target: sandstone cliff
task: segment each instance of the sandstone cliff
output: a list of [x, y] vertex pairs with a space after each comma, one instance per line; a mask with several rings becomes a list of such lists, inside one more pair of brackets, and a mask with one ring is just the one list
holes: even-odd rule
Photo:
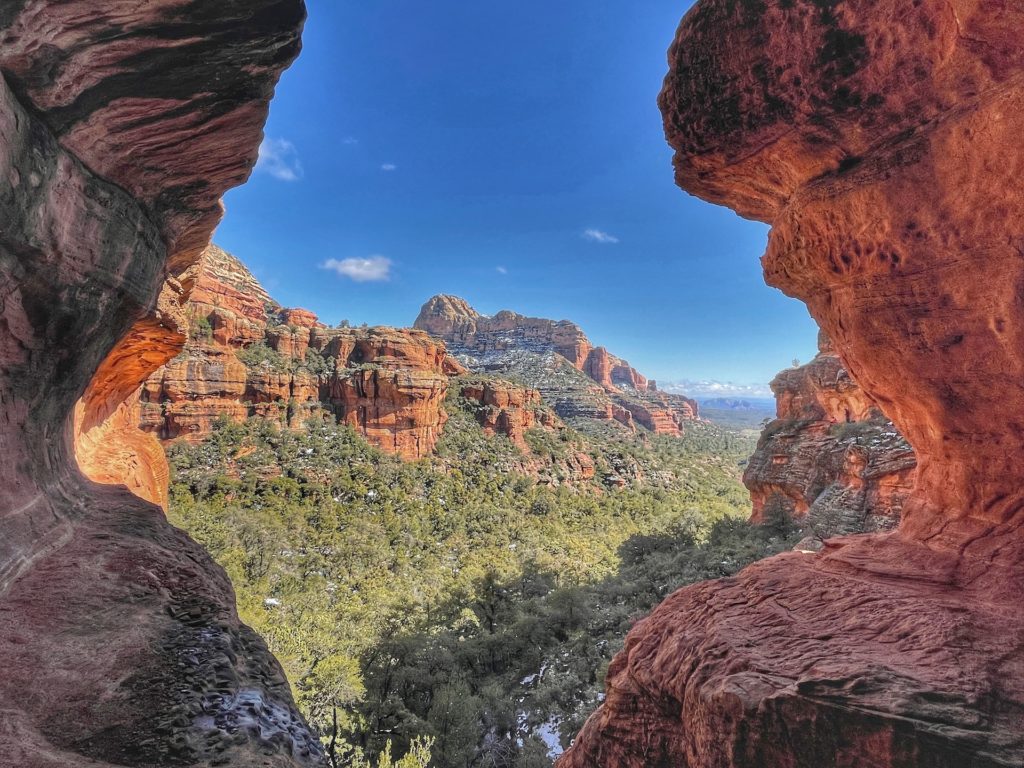
[[74, 440], [101, 463], [138, 461], [125, 469], [142, 485], [163, 471], [142, 446], [110, 460], [102, 431], [134, 420], [132, 394], [154, 369], [177, 353], [185, 339], [181, 322], [182, 276], [205, 246], [220, 215], [220, 196], [246, 178], [255, 160], [269, 101], [279, 74], [297, 54], [304, 11], [301, 0], [168, 0], [157, 3], [13, 0], [0, 7], [0, 212], [0, 454], [5, 468], [0, 495], [0, 762], [14, 766], [296, 765], [320, 763], [321, 751], [293, 706], [282, 671], [259, 638], [237, 620], [231, 585], [202, 549], [166, 523], [159, 509], [121, 488], [91, 484], [75, 466]]
[[501, 380], [490, 379], [479, 381], [468, 381], [461, 386], [461, 396], [476, 403], [475, 414], [484, 431], [489, 434], [504, 434], [522, 448], [526, 448], [525, 433], [536, 426], [543, 426], [553, 430], [560, 425], [556, 415], [544, 405], [540, 392]]
[[[502, 313], [504, 331], [482, 331], [480, 318], [460, 300], [444, 298], [473, 322], [481, 345], [503, 333], [502, 350], [512, 356], [512, 370], [535, 385], [529, 386], [489, 376], [468, 382], [455, 380], [467, 370], [442, 342], [427, 333], [441, 327], [437, 318], [421, 323], [422, 328], [326, 328], [311, 311], [281, 308], [237, 258], [211, 244], [181, 278], [190, 293], [182, 311], [189, 338], [183, 351], [152, 374], [113, 416], [84, 431], [78, 442], [78, 460], [88, 475], [99, 482], [122, 482], [142, 497], [164, 505], [166, 467], [159, 446], [178, 439], [197, 441], [209, 436], [219, 418], [239, 422], [256, 415], [300, 430], [309, 418], [328, 413], [355, 428], [376, 446], [412, 461], [432, 454], [448, 418], [443, 405], [451, 387], [470, 405], [486, 434], [505, 434], [528, 455], [525, 434], [532, 429], [564, 430], [560, 415], [644, 427], [656, 433], [678, 435], [686, 421], [697, 418], [695, 404], [686, 398], [661, 393], [625, 362], [591, 346], [577, 326]], [[596, 474], [591, 458], [577, 450], [563, 469], [574, 482], [587, 482]], [[527, 455], [517, 470], [535, 474], [540, 467]], [[579, 348], [581, 370], [564, 356]], [[465, 340], [457, 331], [448, 334], [465, 349]], [[502, 371], [502, 366], [476, 366]]]
[[826, 336], [819, 335], [819, 354], [807, 365], [781, 372], [771, 384], [777, 399], [778, 417], [766, 427], [744, 474], [744, 483], [751, 492], [754, 522], [764, 522], [778, 513], [801, 521], [807, 536], [799, 548], [816, 548], [832, 536], [892, 529], [898, 524], [904, 502], [913, 487], [916, 462], [912, 449], [869, 397], [848, 375]]
[[178, 439], [201, 440], [211, 433], [218, 418], [241, 421], [253, 415], [276, 420], [292, 428], [302, 428], [306, 420], [324, 411], [359, 430], [370, 442], [410, 460], [430, 455], [447, 419], [443, 406], [451, 376], [463, 372], [461, 366], [445, 352], [444, 345], [420, 331], [390, 328], [328, 329], [308, 310], [281, 308], [238, 259], [215, 246], [210, 246], [189, 273], [193, 286], [186, 308], [191, 337], [183, 352], [146, 379], [139, 396], [138, 425], [164, 442]]
[[948, 768], [1024, 765], [1024, 624], [1018, 608], [1024, 598], [1024, 506], [1020, 499], [1024, 433], [1019, 423], [1023, 314], [1020, 300], [1024, 154], [1024, 52], [1018, 44], [1024, 10], [1012, 3], [783, 0], [700, 0], [684, 19], [669, 54], [670, 70], [660, 99], [679, 184], [692, 193], [773, 225], [764, 264], [767, 282], [806, 302], [855, 381], [887, 413], [915, 451], [920, 465], [897, 532], [832, 539], [820, 554], [792, 553], [755, 564], [734, 578], [682, 588], [636, 627], [608, 671], [607, 698], [560, 763], [562, 768], [652, 766], [724, 767], [921, 766]]
[[526, 317], [505, 309], [491, 317], [481, 315], [462, 298], [446, 295], [431, 297], [423, 306], [413, 326], [444, 340], [452, 354], [473, 371], [511, 373], [537, 388], [562, 418], [581, 418], [620, 423], [632, 429], [636, 423], [657, 434], [679, 435], [687, 422], [699, 419], [697, 402], [681, 396], [662, 393], [624, 360], [610, 354], [604, 347], [594, 347], [578, 325], [570, 322]]

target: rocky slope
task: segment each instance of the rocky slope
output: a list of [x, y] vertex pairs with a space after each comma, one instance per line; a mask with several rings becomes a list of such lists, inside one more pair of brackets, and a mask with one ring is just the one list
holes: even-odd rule
[[560, 764], [562, 768], [650, 766], [927, 766], [934, 768], [1024, 765], [1024, 624], [1018, 608], [1024, 596], [1024, 506], [1020, 499], [1024, 432], [1019, 423], [1024, 318], [1018, 291], [1024, 267], [1017, 223], [1024, 211], [1020, 177], [1024, 169], [1024, 56], [1018, 42], [1024, 11], [1015, 4], [923, 0], [912, 7], [890, 0], [851, 0], [837, 4], [806, 0], [700, 0], [684, 20], [673, 45], [661, 105], [681, 187], [773, 225], [764, 264], [767, 282], [806, 302], [850, 373], [913, 445], [920, 465], [897, 532], [832, 539], [819, 554], [793, 553], [757, 563], [735, 577], [681, 589], [634, 629], [608, 672], [607, 698]]
[[913, 487], [916, 463], [912, 449], [866, 393], [849, 376], [824, 333], [819, 334], [819, 354], [807, 365], [781, 372], [771, 384], [777, 398], [777, 418], [766, 427], [744, 474], [744, 483], [751, 492], [754, 522], [763, 522], [778, 513], [801, 521], [807, 535], [800, 548], [817, 548], [831, 536], [892, 529], [898, 524], [904, 502]]
[[481, 315], [460, 297], [439, 295], [427, 300], [413, 326], [444, 340], [452, 354], [473, 371], [513, 374], [538, 390], [563, 418], [582, 418], [601, 421], [616, 421], [630, 428], [637, 424], [657, 434], [679, 435], [686, 422], [699, 418], [696, 402], [682, 396], [659, 392], [654, 382], [649, 381], [622, 359], [611, 355], [604, 347], [594, 347], [578, 325], [570, 322], [526, 317], [504, 309], [492, 317]]
[[[152, 370], [174, 355], [182, 345], [180, 276], [208, 242], [225, 190], [244, 181], [255, 162], [263, 124], [277, 78], [298, 52], [304, 9], [301, 0], [163, 0], [159, 3], [14, 0], [0, 8], [0, 222], [0, 453], [6, 470], [0, 483], [0, 753], [3, 764], [23, 766], [288, 765], [320, 763], [320, 749], [294, 708], [282, 670], [260, 639], [237, 619], [231, 585], [203, 549], [167, 524], [159, 508], [119, 488], [89, 482], [75, 465], [74, 442], [103, 447], [102, 427], [133, 419], [129, 399]], [[162, 471], [136, 453], [135, 476]]]

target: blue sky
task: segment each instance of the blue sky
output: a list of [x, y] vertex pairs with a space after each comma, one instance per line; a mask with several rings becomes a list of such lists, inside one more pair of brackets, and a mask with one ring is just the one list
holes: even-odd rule
[[676, 188], [656, 102], [671, 37], [689, 2], [619, 0], [497, 3], [460, 0], [310, 0], [301, 59], [284, 75], [271, 110], [261, 164], [248, 184], [226, 196], [228, 212], [214, 239], [243, 260], [282, 304], [309, 308], [327, 322], [410, 325], [425, 299], [438, 292], [460, 294], [485, 314], [508, 308], [536, 316], [571, 319], [581, 324], [593, 341], [628, 359], [645, 374], [664, 381], [709, 379], [764, 384], [794, 358], [811, 358], [816, 330], [803, 305], [764, 285], [759, 264], [768, 229], [690, 197]]

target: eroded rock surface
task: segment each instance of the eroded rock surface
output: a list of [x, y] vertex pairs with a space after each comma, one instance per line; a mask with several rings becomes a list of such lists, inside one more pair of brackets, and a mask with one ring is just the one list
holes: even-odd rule
[[540, 391], [498, 379], [465, 382], [461, 387], [461, 395], [468, 400], [476, 403], [475, 414], [486, 434], [503, 434], [523, 449], [527, 449], [525, 437], [528, 431], [536, 427], [555, 429], [561, 425], [556, 413], [544, 405]]
[[430, 455], [448, 418], [443, 407], [451, 376], [464, 371], [446, 352], [444, 344], [421, 331], [385, 327], [363, 328], [326, 328], [309, 310], [281, 308], [237, 258], [211, 245], [188, 275], [193, 285], [185, 310], [191, 338], [183, 351], [147, 379], [140, 392], [139, 425], [162, 442], [180, 439], [197, 441], [209, 436], [220, 417], [239, 422], [257, 415], [299, 430], [320, 411], [329, 411], [343, 423], [350, 424], [377, 446], [411, 460]]
[[[94, 484], [81, 475], [72, 454], [74, 435], [102, 465], [103, 425], [131, 420], [129, 398], [147, 375], [181, 349], [181, 276], [206, 245], [226, 189], [243, 181], [254, 164], [270, 97], [279, 74], [297, 54], [304, 11], [301, 0], [165, 0], [153, 3], [15, 0], [0, 7], [0, 219], [0, 453], [5, 469], [0, 485], [0, 696], [0, 763], [15, 766], [295, 765], [320, 763], [321, 751], [293, 706], [281, 668], [258, 637], [238, 621], [228, 580], [202, 549], [167, 524], [158, 506], [144, 502], [124, 489]], [[139, 485], [151, 483], [136, 466]]]
[[896, 533], [833, 539], [819, 555], [795, 553], [757, 563], [734, 578], [692, 586], [677, 592], [634, 630], [609, 670], [607, 699], [560, 763], [563, 768], [603, 766], [773, 767], [872, 766], [984, 767], [1024, 765], [1024, 644], [1019, 607], [1024, 596], [1021, 478], [1024, 434], [1019, 423], [1024, 318], [1020, 301], [1024, 154], [1024, 50], [1018, 45], [1024, 9], [1009, 3], [867, 0], [828, 3], [815, 0], [701, 0], [684, 20], [673, 46], [661, 105], [681, 187], [773, 225], [763, 265], [768, 282], [805, 301], [853, 377], [894, 422], [919, 456], [918, 476]]
[[894, 529], [900, 521], [903, 504], [913, 487], [916, 463], [912, 449], [863, 389], [851, 379], [824, 333], [819, 336], [819, 353], [809, 364], [781, 372], [771, 384], [777, 399], [777, 418], [766, 426], [744, 473], [744, 483], [751, 492], [754, 522], [762, 523], [780, 515], [800, 521], [807, 535], [798, 548], [815, 548], [832, 536]]
[[431, 297], [423, 306], [413, 326], [444, 340], [452, 354], [473, 371], [514, 374], [539, 391], [563, 419], [580, 418], [619, 422], [632, 430], [636, 423], [657, 434], [679, 435], [687, 422], [700, 418], [697, 403], [686, 397], [661, 392], [626, 361], [611, 354], [603, 347], [594, 347], [580, 327], [571, 321], [527, 317], [508, 310], [489, 316], [483, 316], [462, 298], [448, 295]]

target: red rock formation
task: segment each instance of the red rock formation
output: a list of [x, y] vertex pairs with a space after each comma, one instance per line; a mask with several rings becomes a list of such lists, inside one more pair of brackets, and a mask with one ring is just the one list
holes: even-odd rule
[[[231, 255], [215, 245], [211, 245], [203, 251], [199, 260], [188, 270], [186, 278], [190, 287], [186, 311], [192, 323], [205, 322], [209, 324], [213, 340], [222, 345], [236, 347], [263, 340], [268, 320], [268, 310], [277, 305], [254, 276]], [[202, 336], [202, 329], [193, 327], [193, 336]]]
[[[298, 429], [320, 408], [326, 408], [378, 446], [410, 460], [430, 455], [447, 419], [443, 407], [449, 377], [465, 370], [446, 354], [445, 346], [421, 331], [388, 328], [328, 329], [309, 310], [280, 308], [239, 260], [213, 245], [189, 272], [194, 288], [185, 308], [193, 337], [184, 352], [148, 378], [141, 391], [141, 426], [164, 440], [207, 438], [220, 417], [239, 422], [253, 415], [279, 420]], [[237, 354], [257, 343], [271, 350], [261, 360], [243, 355], [251, 364], [245, 365]]]
[[307, 310], [299, 308], [292, 308], [283, 310], [281, 317], [284, 324], [288, 326], [295, 326], [299, 328], [311, 329], [323, 326], [322, 325], [315, 314]]
[[[230, 583], [203, 550], [165, 522], [161, 510], [118, 487], [94, 485], [75, 466], [73, 439], [105, 471], [103, 424], [114, 432], [130, 418], [129, 395], [184, 339], [174, 316], [180, 276], [208, 241], [225, 190], [245, 180], [254, 162], [276, 77], [296, 54], [303, 11], [301, 0], [163, 0], [157, 3], [14, 0], [0, 7], [0, 213], [0, 454], [5, 468], [0, 492], [0, 763], [18, 767], [247, 764], [288, 765], [318, 762], [319, 749], [294, 709], [283, 673], [260, 639], [238, 621]], [[144, 486], [138, 464], [125, 470]]]
[[659, 434], [679, 435], [683, 422], [699, 419], [697, 402], [681, 396], [662, 393], [649, 386], [648, 380], [625, 361], [612, 355], [603, 347], [594, 347], [578, 325], [570, 322], [527, 317], [507, 310], [500, 311], [492, 317], [482, 316], [462, 298], [439, 294], [424, 304], [413, 326], [444, 340], [450, 351], [473, 369], [482, 372], [497, 370], [522, 374], [520, 358], [539, 357], [556, 354], [599, 385], [605, 392], [594, 397], [592, 392], [577, 386], [575, 396], [564, 391], [556, 392], [548, 386], [542, 394], [553, 402], [558, 413], [565, 418], [582, 415], [608, 421], [616, 420], [633, 429], [634, 421]]
[[443, 345], [421, 332], [383, 327], [366, 330], [346, 329], [316, 336], [314, 343], [325, 340], [327, 344], [317, 350], [337, 360], [337, 367], [326, 381], [326, 395], [321, 397], [333, 408], [339, 420], [354, 426], [372, 442], [406, 459], [419, 459], [431, 454], [447, 419], [443, 406], [449, 382], [444, 363], [446, 357]]
[[525, 451], [528, 447], [525, 440], [526, 432], [538, 426], [550, 429], [558, 428], [561, 424], [554, 412], [544, 406], [540, 392], [502, 380], [469, 381], [461, 386], [461, 395], [468, 400], [476, 401], [475, 416], [488, 435], [503, 434]]
[[781, 372], [771, 384], [777, 399], [778, 417], [766, 427], [743, 476], [753, 502], [753, 521], [760, 523], [778, 514], [801, 519], [809, 537], [800, 546], [820, 546], [820, 542], [834, 535], [893, 529], [899, 521], [904, 501], [913, 489], [916, 463], [913, 451], [872, 400], [850, 377], [824, 334], [819, 335], [820, 354], [807, 365]]
[[135, 495], [166, 510], [168, 500], [169, 468], [163, 446], [152, 433], [139, 428], [144, 419], [138, 391], [99, 422], [87, 427], [82, 423], [86, 412], [84, 403], [80, 402], [76, 408], [75, 416], [76, 422], [75, 456], [82, 471], [90, 480], [106, 485], [124, 485]]
[[1019, 4], [928, 0], [909, 5], [891, 0], [766, 0], [746, 3], [700, 0], [679, 29], [661, 102], [680, 184], [690, 192], [773, 224], [764, 264], [767, 281], [806, 302], [854, 378], [894, 421], [919, 456], [919, 472], [898, 532], [833, 539], [819, 555], [791, 554], [757, 563], [731, 579], [684, 588], [637, 626], [609, 670], [607, 699], [560, 763], [563, 768], [605, 766], [923, 766], [948, 768], [1024, 765], [1024, 587], [1021, 486], [1024, 431], [1016, 419], [1022, 374], [1021, 237], [1024, 110], [1024, 51], [1018, 43], [1024, 12]]

